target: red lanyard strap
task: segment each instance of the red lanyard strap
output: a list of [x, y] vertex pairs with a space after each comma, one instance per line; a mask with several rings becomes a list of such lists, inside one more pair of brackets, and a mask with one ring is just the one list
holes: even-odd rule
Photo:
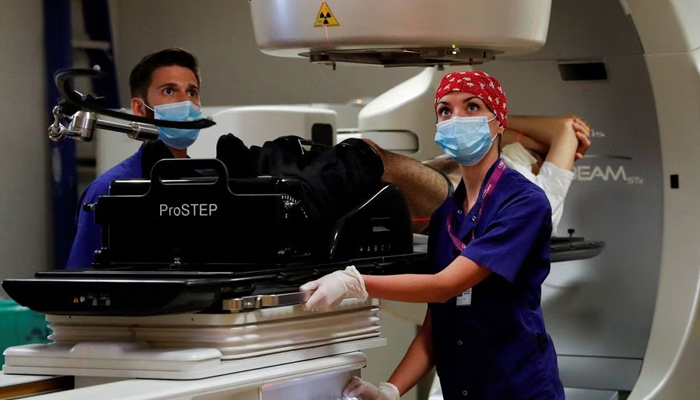
[[[478, 210], [476, 219], [472, 233], [472, 241], [474, 238], [474, 233], [481, 216], [484, 206], [494, 191], [497, 184], [506, 168], [506, 165], [502, 159], [500, 159], [498, 164], [488, 181], [483, 191], [481, 204]], [[446, 223], [447, 231], [456, 248], [463, 252], [466, 247], [466, 245], [457, 237], [453, 234], [452, 223], [454, 212], [450, 210]]]

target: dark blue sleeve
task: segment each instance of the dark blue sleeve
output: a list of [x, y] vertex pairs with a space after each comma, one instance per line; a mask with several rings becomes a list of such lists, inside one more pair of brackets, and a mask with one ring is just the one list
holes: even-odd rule
[[533, 192], [516, 197], [508, 202], [489, 223], [483, 233], [468, 244], [462, 255], [479, 265], [486, 268], [512, 282], [531, 251], [541, 231], [548, 229], [551, 233], [551, 209], [548, 201], [543, 193]]
[[[65, 269], [91, 268], [95, 250], [99, 249], [101, 245], [101, 229], [95, 222], [94, 215], [94, 211], [84, 211], [80, 203], [79, 208], [80, 209], [77, 224], [77, 231]], [[85, 194], [81, 203], [96, 203], [98, 196], [107, 194], [108, 188], [103, 186], [100, 181], [96, 181], [87, 188]]]

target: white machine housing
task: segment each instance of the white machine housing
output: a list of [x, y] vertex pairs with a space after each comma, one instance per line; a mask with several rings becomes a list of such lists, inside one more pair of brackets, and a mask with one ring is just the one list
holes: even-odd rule
[[[435, 104], [434, 94], [440, 80], [447, 72], [430, 66], [414, 77], [394, 87], [377, 97], [366, 105], [359, 113], [357, 131], [353, 132], [356, 136], [371, 140], [384, 149], [406, 155], [421, 161], [432, 159], [444, 153], [434, 142], [436, 118], [435, 114], [429, 111]], [[464, 66], [459, 70], [466, 70]]]
[[407, 1], [403, 0], [362, 0], [322, 2], [315, 0], [250, 0], [256, 42], [260, 50], [269, 55], [288, 57], [303, 57], [319, 63], [358, 62], [391, 66], [466, 64], [491, 60], [495, 56], [524, 54], [540, 49], [546, 41], [549, 23], [551, 0], [428, 0]]

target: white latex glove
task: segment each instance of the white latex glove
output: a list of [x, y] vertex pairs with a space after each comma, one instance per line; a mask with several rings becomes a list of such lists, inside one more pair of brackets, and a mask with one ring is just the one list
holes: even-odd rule
[[358, 298], [363, 300], [367, 299], [368, 294], [365, 288], [364, 281], [358, 270], [353, 266], [348, 266], [344, 271], [336, 271], [330, 274], [324, 276], [317, 280], [309, 282], [300, 287], [300, 291], [315, 291], [305, 304], [306, 309], [336, 307], [344, 298]]
[[352, 397], [359, 397], [364, 400], [400, 400], [400, 394], [398, 388], [393, 384], [386, 382], [382, 382], [378, 387], [355, 376], [346, 386], [343, 391], [343, 396]]

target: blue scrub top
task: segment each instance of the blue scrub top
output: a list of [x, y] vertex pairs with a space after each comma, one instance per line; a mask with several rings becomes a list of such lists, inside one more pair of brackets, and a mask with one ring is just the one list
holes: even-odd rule
[[65, 269], [91, 268], [95, 251], [101, 247], [101, 229], [95, 222], [94, 211], [83, 211], [82, 205], [86, 203], [96, 203], [99, 196], [107, 195], [112, 182], [116, 180], [142, 177], [142, 145], [136, 153], [102, 174], [87, 187], [80, 201], [76, 236]]
[[[445, 399], [513, 400], [564, 399], [563, 387], [559, 378], [555, 348], [545, 329], [543, 315], [540, 305], [541, 285], [550, 271], [551, 207], [544, 192], [515, 170], [506, 169], [483, 208], [481, 217], [476, 223], [478, 211], [482, 204], [483, 185], [477, 203], [465, 216], [462, 207], [466, 194], [464, 182], [460, 183], [457, 189], [433, 215], [430, 226], [428, 254], [428, 272], [434, 274], [447, 267], [460, 253], [447, 233], [446, 222], [450, 213], [454, 216], [452, 224], [453, 233], [467, 245], [461, 255], [492, 271], [491, 275], [472, 288], [471, 292], [442, 303], [430, 303], [432, 322], [434, 359]], [[497, 165], [498, 160], [490, 169], [484, 181], [486, 183]], [[472, 241], [472, 231], [475, 227], [475, 237]]]

